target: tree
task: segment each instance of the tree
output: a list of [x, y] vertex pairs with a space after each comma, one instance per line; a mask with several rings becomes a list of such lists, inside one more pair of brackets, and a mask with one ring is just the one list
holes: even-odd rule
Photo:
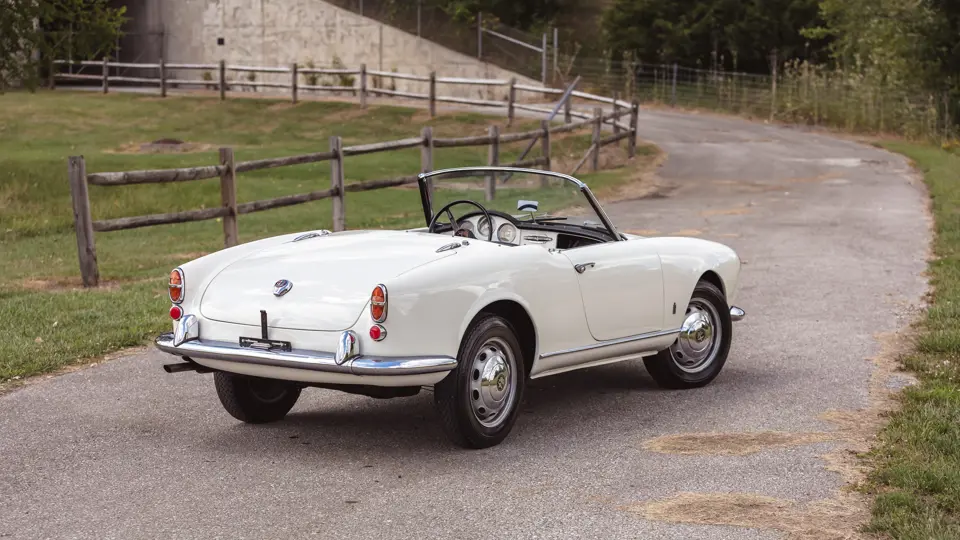
[[124, 21], [125, 7], [114, 8], [109, 5], [109, 0], [0, 0], [8, 5], [8, 9], [0, 9], [0, 91], [17, 83], [32, 89], [39, 83], [43, 69], [52, 74], [54, 60], [59, 58], [94, 59], [112, 53]]
[[686, 65], [715, 66], [750, 71], [765, 71], [769, 69], [769, 53], [776, 48], [783, 58], [803, 57], [818, 53], [823, 46], [823, 40], [810, 41], [800, 34], [800, 29], [820, 23], [816, 0], [676, 0], [668, 2], [660, 0], [614, 0], [603, 19], [604, 38], [613, 57], [618, 59], [626, 52], [632, 52], [640, 61], [656, 63], [676, 62]]

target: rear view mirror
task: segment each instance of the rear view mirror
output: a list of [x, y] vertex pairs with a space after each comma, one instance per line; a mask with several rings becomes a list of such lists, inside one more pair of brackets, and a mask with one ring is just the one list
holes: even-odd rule
[[538, 209], [538, 201], [519, 200], [517, 206], [517, 211], [525, 211], [536, 212]]

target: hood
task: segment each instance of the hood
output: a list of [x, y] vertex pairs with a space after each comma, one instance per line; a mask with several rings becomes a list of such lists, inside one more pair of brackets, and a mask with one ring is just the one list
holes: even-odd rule
[[[202, 296], [200, 310], [203, 317], [221, 322], [260, 326], [260, 310], [266, 310], [268, 327], [300, 330], [339, 331], [352, 327], [361, 315], [375, 286], [419, 266], [456, 254], [456, 249], [437, 253], [437, 249], [454, 241], [450, 236], [398, 231], [351, 231], [287, 242], [246, 256], [224, 268], [208, 285]], [[292, 283], [290, 290], [282, 296], [274, 296], [274, 286], [281, 279]]]

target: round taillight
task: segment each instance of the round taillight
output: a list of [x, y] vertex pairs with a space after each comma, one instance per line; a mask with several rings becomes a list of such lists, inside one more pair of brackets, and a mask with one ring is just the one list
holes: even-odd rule
[[181, 307], [175, 305], [170, 308], [170, 315], [173, 320], [180, 320], [183, 315], [183, 311]]
[[170, 300], [174, 303], [178, 304], [182, 302], [184, 297], [184, 278], [182, 270], [178, 268], [171, 271], [168, 286]]
[[371, 295], [371, 316], [374, 321], [378, 323], [384, 322], [387, 316], [387, 293], [385, 285], [377, 285], [374, 289]]
[[381, 341], [385, 338], [387, 333], [385, 328], [380, 325], [372, 325], [369, 331], [369, 334], [372, 339], [376, 341]]

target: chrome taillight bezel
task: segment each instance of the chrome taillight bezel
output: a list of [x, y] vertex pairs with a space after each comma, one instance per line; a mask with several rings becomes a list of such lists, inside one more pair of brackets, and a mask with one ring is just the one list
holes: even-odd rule
[[[377, 284], [371, 293], [370, 306], [370, 315], [372, 320], [377, 323], [381, 323], [386, 320], [388, 313], [388, 292], [386, 286], [382, 284]], [[374, 294], [377, 289], [381, 289], [383, 293], [383, 302], [378, 302], [374, 301]], [[379, 318], [374, 315], [374, 306], [382, 307], [383, 311]]]
[[[185, 296], [185, 275], [181, 268], [177, 267], [170, 273], [178, 273], [180, 280], [180, 285], [174, 285], [168, 280], [168, 296], [172, 303], [176, 305], [179, 305], [183, 303]], [[171, 294], [170, 289], [180, 289], [180, 296], [179, 300], [175, 300]]]

